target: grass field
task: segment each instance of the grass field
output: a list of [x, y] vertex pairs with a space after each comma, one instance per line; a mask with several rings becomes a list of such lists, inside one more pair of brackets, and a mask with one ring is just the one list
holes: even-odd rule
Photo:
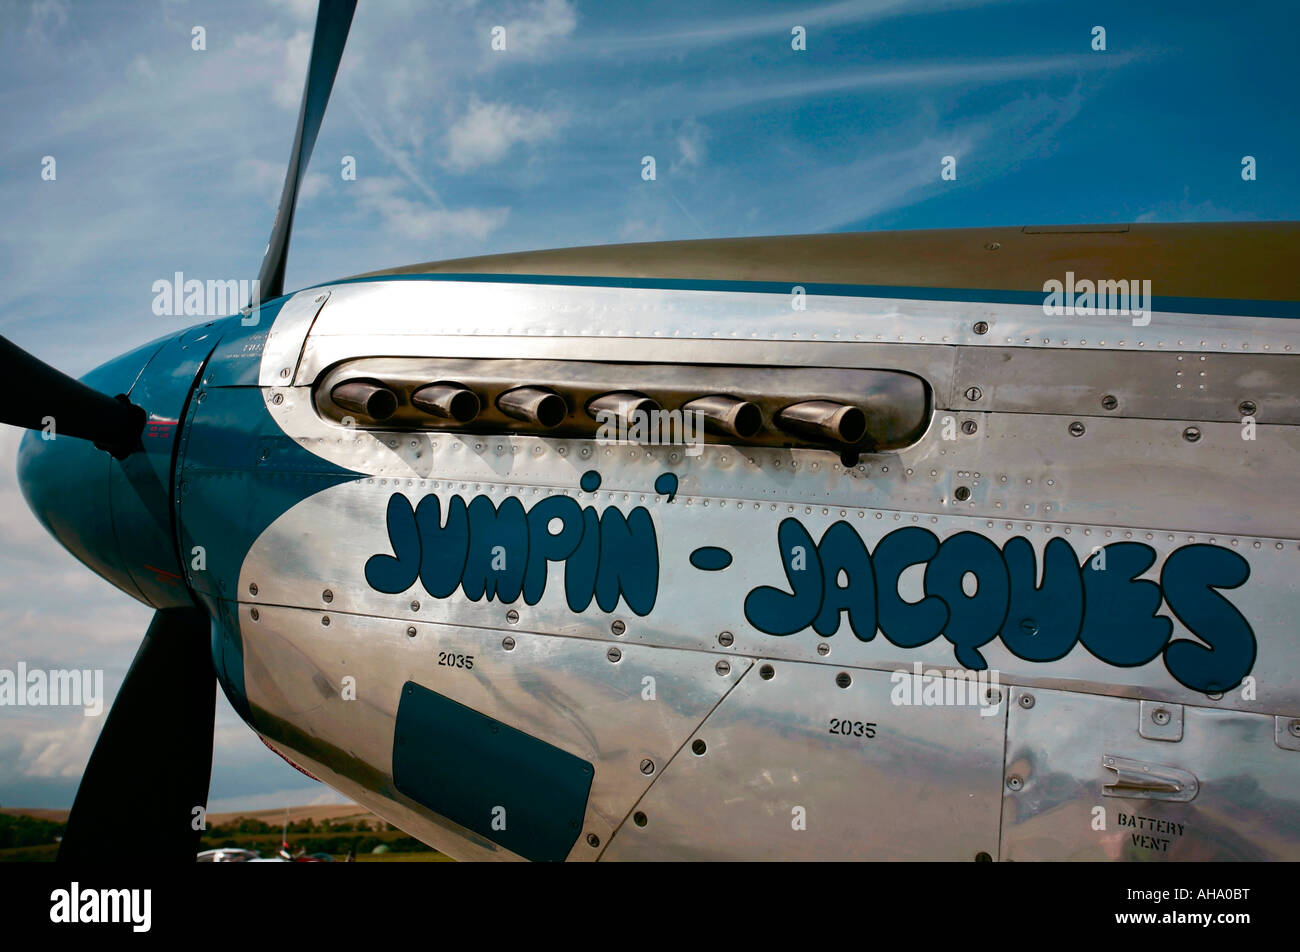
[[[199, 850], [230, 847], [255, 850], [263, 857], [275, 856], [281, 845], [287, 815], [289, 848], [326, 853], [343, 862], [351, 848], [357, 862], [452, 862], [451, 858], [429, 848], [356, 804], [323, 805], [215, 814], [208, 815], [208, 830], [204, 833]], [[53, 862], [59, 849], [56, 838], [61, 832], [69, 811], [37, 808], [0, 808], [0, 862]], [[122, 831], [123, 841], [134, 841], [129, 830]], [[372, 852], [379, 845], [387, 846], [387, 851]], [[147, 844], [141, 844], [141, 854], [147, 854]]]

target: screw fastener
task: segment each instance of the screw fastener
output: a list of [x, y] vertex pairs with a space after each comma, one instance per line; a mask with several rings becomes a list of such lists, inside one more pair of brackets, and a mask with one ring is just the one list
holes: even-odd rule
[[725, 647], [728, 647], [732, 645], [734, 641], [734, 635], [729, 631], [724, 631], [719, 634], [718, 639], [719, 644]]
[[720, 676], [725, 676], [729, 674], [730, 670], [730, 663], [724, 659], [717, 662], [715, 666], [715, 672]]
[[1101, 405], [1105, 410], [1115, 410], [1118, 406], [1118, 399], [1113, 395], [1108, 395], [1102, 396]]
[[1033, 695], [1029, 694], [1022, 694], [1019, 700], [1020, 706], [1025, 709], [1030, 709], [1034, 707], [1035, 699]]
[[1007, 779], [1006, 784], [1008, 788], [1013, 791], [1019, 791], [1023, 786], [1023, 780], [1018, 776], [1013, 775]]
[[619, 636], [623, 635], [626, 630], [626, 626], [624, 622], [620, 620], [615, 620], [611, 625], [611, 630], [614, 635]]
[[655, 769], [655, 766], [652, 760], [648, 759], [643, 759], [640, 764], [640, 771], [645, 775], [649, 775], [653, 773]]
[[617, 663], [621, 658], [621, 651], [616, 647], [611, 647], [607, 652], [607, 659], [612, 663]]
[[1152, 712], [1152, 719], [1155, 724], [1159, 726], [1163, 726], [1168, 724], [1170, 720], [1170, 716], [1169, 712], [1163, 709], [1157, 709]]
[[976, 386], [971, 386], [965, 392], [965, 396], [968, 401], [975, 402], [982, 398], [982, 390]]
[[1190, 426], [1185, 428], [1182, 435], [1183, 435], [1184, 440], [1190, 443], [1196, 443], [1201, 437], [1201, 432], [1198, 427]]
[[1081, 437], [1087, 431], [1083, 423], [1079, 421], [1072, 421], [1068, 427], [1068, 431], [1072, 437]]

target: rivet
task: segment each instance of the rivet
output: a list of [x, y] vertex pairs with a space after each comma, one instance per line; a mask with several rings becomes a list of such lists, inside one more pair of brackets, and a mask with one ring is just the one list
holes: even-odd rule
[[645, 775], [654, 774], [655, 766], [652, 760], [648, 759], [643, 759], [640, 764], [640, 771]]
[[1072, 421], [1068, 427], [1068, 431], [1072, 437], [1081, 437], [1087, 431], [1083, 423], [1079, 421]]
[[1027, 693], [1020, 696], [1019, 702], [1020, 706], [1025, 709], [1033, 708], [1035, 704], [1035, 699], [1033, 695]]
[[731, 646], [734, 641], [734, 635], [729, 631], [724, 631], [719, 634], [718, 639], [719, 644], [725, 647]]
[[623, 635], [626, 630], [626, 626], [624, 622], [620, 620], [615, 620], [611, 625], [611, 630], [614, 635], [619, 636]]
[[607, 652], [607, 659], [612, 663], [617, 663], [621, 658], [621, 651], [616, 647], [611, 647]]

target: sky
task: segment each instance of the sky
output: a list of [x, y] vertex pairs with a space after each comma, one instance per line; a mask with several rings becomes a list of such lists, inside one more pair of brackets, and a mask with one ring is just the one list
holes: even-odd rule
[[[1300, 35], [1300, 4], [1026, 0], [834, 0], [830, 2], [543, 0], [361, 0], [297, 211], [286, 276], [288, 290], [385, 267], [478, 254], [617, 242], [895, 229], [1148, 221], [1297, 220], [1299, 213], [1296, 35]], [[255, 278], [275, 213], [307, 65], [315, 7], [313, 0], [0, 0], [0, 334], [74, 376], [194, 320], [153, 314], [154, 282], [179, 272], [199, 280]], [[34, 521], [18, 491], [13, 464], [20, 433], [0, 432], [0, 668], [102, 668], [110, 697], [119, 686], [153, 612], [83, 568]], [[0, 707], [0, 806], [68, 807], [103, 720], [72, 708]], [[340, 800], [272, 755], [219, 697], [210, 810], [256, 809]], [[1242, 179], [1243, 156], [1255, 157], [1256, 179]], [[655, 179], [642, 178], [644, 156], [655, 157]], [[956, 178], [941, 178], [945, 155], [954, 157]], [[504, 27], [505, 50], [493, 49], [493, 28]], [[356, 179], [344, 178], [345, 156], [355, 160]]]

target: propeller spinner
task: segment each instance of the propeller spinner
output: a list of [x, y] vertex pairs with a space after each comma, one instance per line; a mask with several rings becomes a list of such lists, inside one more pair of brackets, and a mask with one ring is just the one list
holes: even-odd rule
[[[34, 513], [75, 556], [124, 591], [158, 608], [104, 725], [78, 790], [59, 853], [60, 860], [92, 859], [110, 846], [123, 820], [169, 860], [193, 861], [202, 825], [193, 821], [206, 803], [210, 777], [215, 697], [209, 618], [183, 585], [174, 507], [174, 453], [179, 421], [217, 336], [197, 328], [142, 347], [102, 366], [80, 383], [0, 337], [0, 374], [22, 398], [0, 407], [0, 422], [33, 430], [21, 443], [18, 464], [20, 486]], [[321, 0], [310, 62], [280, 203], [259, 276], [258, 293], [261, 301], [280, 297], [298, 190], [321, 124], [356, 7], [356, 0]], [[70, 475], [78, 480], [77, 492], [67, 486]]]

